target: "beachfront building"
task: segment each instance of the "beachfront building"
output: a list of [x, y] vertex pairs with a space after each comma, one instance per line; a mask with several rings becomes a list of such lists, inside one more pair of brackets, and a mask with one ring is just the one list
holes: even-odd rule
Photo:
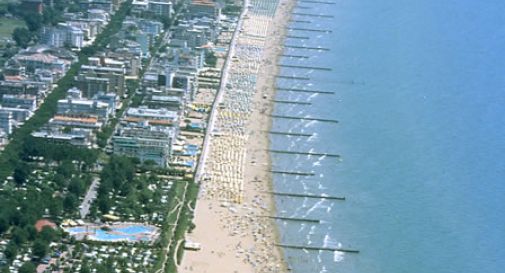
[[149, 0], [148, 7], [148, 11], [154, 14], [155, 15], [165, 17], [170, 17], [172, 16], [174, 11], [173, 8], [172, 2], [167, 0]]
[[49, 121], [48, 125], [52, 127], [61, 127], [78, 128], [82, 128], [94, 130], [100, 130], [104, 124], [96, 117], [90, 116], [85, 117], [81, 116], [59, 115], [56, 115]]
[[136, 124], [131, 124], [123, 128], [121, 128], [118, 134], [112, 138], [113, 148], [113, 153], [138, 158], [141, 162], [150, 161], [156, 162], [156, 164], [163, 167], [167, 167], [169, 162], [172, 150], [172, 144], [176, 134], [176, 129], [171, 127], [157, 126], [151, 126], [141, 122]]
[[110, 15], [106, 10], [100, 9], [87, 9], [87, 18], [91, 20], [97, 21], [106, 22], [110, 21]]
[[142, 66], [141, 60], [142, 59], [137, 56], [125, 50], [121, 49], [117, 49], [114, 51], [110, 51], [106, 53], [106, 57], [107, 57], [105, 61], [107, 64], [107, 59], [109, 58], [114, 60], [123, 62], [125, 69], [126, 76], [132, 79], [137, 79], [138, 75], [139, 75], [141, 66]]
[[[2, 128], [0, 128], [0, 151], [3, 150], [4, 146], [8, 144], [8, 135], [4, 132]], [[1, 262], [1, 258], [0, 256], [0, 260]]]
[[82, 29], [69, 23], [59, 23], [57, 26], [43, 27], [41, 33], [41, 43], [54, 47], [69, 47], [82, 48], [84, 41], [84, 33]]
[[183, 110], [184, 103], [182, 98], [178, 96], [174, 96], [154, 95], [150, 95], [145, 99], [143, 104], [153, 109], [166, 109], [172, 111], [179, 111]]
[[26, 95], [20, 94], [22, 95], [3, 95], [1, 102], [2, 107], [13, 108], [17, 108], [26, 109], [31, 111], [35, 111], [37, 108], [37, 100], [36, 96], [32, 95]]
[[221, 9], [218, 4], [215, 1], [211, 0], [192, 0], [191, 4], [189, 6], [189, 13], [191, 16], [198, 17], [207, 17], [215, 19], [219, 18], [221, 14]]
[[138, 123], [143, 122], [149, 125], [158, 126], [173, 126], [178, 124], [179, 118], [179, 113], [175, 111], [170, 111], [164, 108], [158, 109], [150, 109], [144, 106], [137, 108], [130, 108], [126, 111], [126, 115], [123, 121], [130, 123]]
[[6, 134], [6, 135], [10, 135], [13, 132], [14, 122], [12, 115], [12, 113], [8, 111], [2, 111], [2, 109], [0, 109], [0, 130]]
[[15, 122], [13, 125], [18, 126], [28, 119], [33, 116], [33, 112], [29, 110], [15, 107], [0, 107], [0, 112], [4, 113], [9, 112], [11, 115], [12, 120]]
[[87, 98], [93, 98], [97, 93], [101, 92], [108, 93], [109, 91], [110, 82], [108, 78], [103, 78], [83, 75], [79, 75], [75, 77], [75, 86], [83, 92], [83, 96]]
[[78, 61], [77, 55], [71, 51], [61, 48], [54, 48], [46, 46], [34, 46], [21, 51], [8, 61], [8, 65], [22, 66], [27, 74], [33, 73], [38, 69], [51, 71], [54, 77], [54, 80], [57, 80], [65, 74], [70, 68], [72, 64]]
[[159, 35], [163, 30], [163, 25], [161, 22], [150, 20], [143, 19], [139, 19], [137, 24], [140, 30], [141, 30], [146, 33], [150, 34], [154, 37]]
[[94, 136], [93, 131], [89, 129], [77, 128], [71, 128], [69, 132], [64, 132], [61, 128], [45, 128], [39, 131], [31, 133], [32, 137], [44, 139], [52, 143], [63, 144], [69, 144], [77, 146], [86, 147], [91, 147], [94, 142]]
[[117, 4], [117, 0], [114, 1], [110, 0], [80, 0], [79, 3], [81, 9], [86, 10], [100, 10], [109, 14], [114, 12], [114, 10], [118, 8], [118, 5], [114, 6], [115, 1]]
[[38, 98], [42, 98], [46, 96], [49, 91], [49, 85], [44, 82], [38, 82], [26, 80], [22, 80], [20, 81], [0, 81], [0, 99], [7, 95], [32, 95]]
[[216, 36], [216, 31], [214, 30], [212, 25], [198, 24], [198, 21], [181, 21], [178, 25], [172, 28], [173, 34], [173, 38], [176, 39], [186, 41], [188, 47], [192, 48], [199, 47], [205, 45], [209, 42], [215, 40]]
[[[96, 93], [101, 92], [107, 93], [110, 92], [117, 94], [119, 96], [123, 96], [125, 91], [125, 68], [124, 63], [121, 62], [121, 66], [117, 68], [116, 64], [110, 65], [104, 62], [97, 65], [85, 65], [81, 66], [80, 73], [77, 79], [77, 87], [83, 91], [83, 95], [88, 98], [92, 98]], [[106, 79], [104, 80], [98, 80], [100, 79]], [[107, 88], [104, 88], [106, 84]]]
[[141, 14], [148, 11], [149, 4], [149, 0], [133, 0], [132, 3], [132, 13], [137, 14]]
[[80, 99], [67, 98], [58, 101], [57, 108], [57, 112], [59, 115], [80, 116], [96, 116], [101, 120], [106, 122], [109, 116], [113, 114], [113, 110], [108, 103], [96, 100]]

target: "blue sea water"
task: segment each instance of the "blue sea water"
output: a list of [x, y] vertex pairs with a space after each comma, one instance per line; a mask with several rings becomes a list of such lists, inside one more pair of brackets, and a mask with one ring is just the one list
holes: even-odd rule
[[323, 224], [306, 224], [278, 221], [282, 242], [292, 244], [351, 248], [360, 250], [360, 254], [286, 250], [285, 255], [294, 272], [396, 273], [401, 272], [442, 273], [505, 272], [505, 89], [505, 1], [492, 0], [484, 1], [425, 0], [421, 1], [331, 0], [337, 4], [331, 5], [299, 1], [295, 12], [332, 15], [333, 19], [294, 15], [292, 19], [312, 21], [292, 23], [292, 27], [333, 31], [329, 33], [293, 30], [290, 35], [309, 36], [309, 40], [287, 39], [285, 44], [330, 48], [329, 52], [287, 48], [285, 54], [310, 56], [310, 59], [281, 58], [283, 64], [330, 67], [333, 71], [324, 71], [283, 68], [281, 74], [311, 77], [309, 81], [278, 79], [277, 86], [334, 91], [333, 95], [277, 91], [277, 99], [307, 101], [313, 105], [276, 104], [275, 114], [316, 117], [339, 120], [339, 124], [279, 119], [273, 119], [273, 130], [314, 133], [313, 138], [271, 135], [271, 148], [341, 154], [342, 159], [272, 154], [273, 169], [315, 172], [313, 177], [274, 175], [275, 191], [346, 196], [346, 201], [276, 197], [278, 215], [322, 219]]

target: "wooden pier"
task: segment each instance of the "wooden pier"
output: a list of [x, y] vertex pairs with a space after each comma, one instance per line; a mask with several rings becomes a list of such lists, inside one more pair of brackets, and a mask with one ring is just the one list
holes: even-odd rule
[[286, 244], [278, 244], [276, 243], [275, 245], [282, 248], [295, 249], [303, 250], [320, 251], [327, 251], [336, 252], [334, 251], [349, 253], [357, 254], [360, 252], [359, 250], [342, 248], [323, 247], [309, 246], [298, 245]]
[[286, 38], [293, 39], [308, 40], [311, 38], [307, 36], [300, 36], [290, 35], [286, 35]]
[[311, 3], [324, 4], [328, 4], [333, 5], [331, 4], [336, 4], [336, 2], [325, 1], [309, 0], [299, 0], [299, 2], [304, 3]]
[[346, 199], [345, 197], [329, 196], [324, 194], [320, 195], [312, 194], [303, 194], [295, 193], [277, 192], [267, 192], [269, 193], [277, 196], [296, 197], [302, 198], [321, 199], [334, 200], [345, 201]]
[[309, 66], [290, 65], [283, 64], [278, 64], [279, 67], [293, 68], [302, 69], [313, 70], [328, 71], [332, 71], [332, 69], [330, 68], [325, 67]]
[[295, 55], [283, 54], [278, 56], [292, 58], [304, 59], [308, 59], [311, 57], [302, 55]]
[[315, 121], [333, 123], [338, 123], [338, 120], [330, 119], [317, 118], [303, 117], [290, 116], [280, 115], [269, 115], [273, 118], [289, 119], [298, 120]]
[[311, 17], [328, 18], [334, 18], [334, 16], [332, 15], [318, 14], [304, 13], [294, 12], [291, 14], [295, 15]]
[[278, 135], [294, 136], [307, 137], [312, 137], [313, 135], [314, 134], [297, 133], [287, 132], [273, 131], [268, 132], [271, 134]]
[[306, 93], [311, 93], [328, 94], [335, 94], [335, 92], [331, 91], [312, 90], [303, 89], [289, 88], [285, 88], [277, 87], [276, 90], [279, 91], [299, 92]]
[[290, 20], [289, 21], [289, 22], [294, 23], [304, 23], [311, 24], [314, 22], [307, 20], [298, 20], [292, 19]]
[[317, 47], [298, 46], [292, 45], [284, 45], [285, 48], [302, 49], [311, 50], [326, 51], [330, 51], [330, 49], [329, 48]]
[[295, 7], [295, 8], [309, 10], [309, 9], [313, 9], [313, 7], [306, 6], [302, 6], [298, 5], [296, 6]]
[[277, 75], [277, 78], [293, 80], [310, 80], [310, 78], [308, 77], [290, 76], [286, 75]]
[[[336, 154], [326, 153], [306, 152], [300, 151], [290, 151], [284, 150], [268, 149], [269, 152], [281, 154], [303, 155], [316, 156], [323, 156], [340, 158], [340, 155]], [[313, 173], [310, 174], [314, 175]]]
[[272, 102], [284, 104], [288, 104], [303, 105], [310, 105], [313, 103], [307, 102], [294, 101], [284, 100], [272, 100]]
[[286, 29], [290, 30], [301, 31], [314, 32], [331, 33], [332, 33], [332, 30], [316, 29], [300, 28], [289, 27]]
[[287, 221], [302, 222], [315, 223], [319, 223], [322, 221], [317, 219], [303, 218], [290, 217], [274, 216], [265, 216], [272, 219]]
[[306, 172], [288, 171], [270, 170], [271, 173], [278, 174], [294, 175], [297, 176], [313, 176], [316, 174], [312, 172]]

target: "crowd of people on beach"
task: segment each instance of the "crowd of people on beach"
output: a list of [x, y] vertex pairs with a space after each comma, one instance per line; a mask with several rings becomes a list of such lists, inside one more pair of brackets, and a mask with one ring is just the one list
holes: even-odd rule
[[[264, 61], [264, 54], [269, 31], [277, 6], [277, 2], [261, 0], [247, 15], [234, 51], [228, 79], [222, 100], [218, 109], [217, 118], [211, 139], [208, 160], [204, 170], [208, 177], [203, 185], [203, 198], [221, 202], [221, 206], [226, 208], [219, 210], [219, 222], [229, 235], [237, 239], [234, 248], [234, 255], [245, 263], [252, 265], [259, 272], [280, 272], [282, 265], [272, 253], [276, 239], [272, 220], [265, 216], [271, 213], [267, 204], [266, 196], [259, 193], [265, 190], [264, 185], [257, 184], [255, 191], [254, 198], [247, 203], [244, 198], [244, 183], [250, 183], [245, 176], [246, 160], [249, 142], [255, 137], [248, 127], [255, 110], [265, 111], [265, 100], [261, 101], [255, 100], [258, 87], [257, 78]], [[245, 238], [252, 238], [254, 242], [252, 247], [241, 240]]]

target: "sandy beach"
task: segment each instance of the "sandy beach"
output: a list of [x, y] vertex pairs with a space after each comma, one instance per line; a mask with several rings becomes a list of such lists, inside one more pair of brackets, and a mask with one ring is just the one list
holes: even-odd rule
[[281, 53], [284, 34], [294, 2], [290, 0], [273, 1], [263, 0], [254, 3], [246, 14], [233, 54], [225, 89], [216, 114], [216, 118], [206, 157], [206, 163], [203, 168], [202, 188], [195, 212], [195, 230], [187, 236], [188, 240], [200, 243], [203, 249], [197, 251], [186, 251], [178, 272], [217, 272], [221, 273], [236, 272], [286, 272], [287, 268], [281, 251], [273, 245], [277, 238], [277, 228], [274, 221], [264, 216], [274, 215], [274, 207], [273, 197], [264, 193], [271, 190], [270, 158], [267, 150], [269, 143], [268, 132], [271, 122], [269, 115], [272, 111], [275, 79], [277, 72], [277, 56]]

